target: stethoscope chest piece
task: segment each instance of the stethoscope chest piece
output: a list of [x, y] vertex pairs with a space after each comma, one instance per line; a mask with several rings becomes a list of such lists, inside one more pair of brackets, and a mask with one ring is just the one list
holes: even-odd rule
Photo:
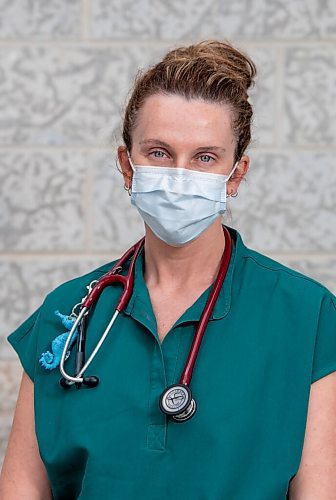
[[165, 389], [160, 396], [159, 405], [162, 412], [169, 416], [171, 416], [174, 421], [179, 422], [183, 422], [191, 418], [196, 413], [196, 404], [192, 396], [190, 388], [186, 385], [178, 384], [173, 384]]

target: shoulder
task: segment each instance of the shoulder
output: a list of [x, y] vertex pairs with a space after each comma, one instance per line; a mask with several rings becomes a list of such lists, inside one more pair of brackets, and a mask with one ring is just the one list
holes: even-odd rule
[[295, 297], [297, 301], [318, 301], [319, 303], [326, 298], [330, 300], [336, 308], [336, 297], [324, 284], [259, 252], [251, 248], [245, 247], [244, 258], [244, 264], [245, 272], [257, 282], [261, 288], [264, 287], [276, 294], [281, 293], [289, 296]]
[[56, 287], [55, 289], [51, 291], [49, 295], [54, 294], [58, 292], [62, 292], [69, 289], [79, 287], [101, 277], [110, 270], [113, 265], [117, 262], [117, 259], [110, 262], [104, 264], [82, 275], [73, 278], [69, 280], [64, 282]]
[[88, 287], [92, 281], [99, 280], [104, 274], [108, 272], [117, 261], [117, 259], [104, 264], [95, 269], [94, 269], [89, 272], [71, 279], [59, 285], [54, 289], [48, 293], [41, 307], [42, 312], [49, 308], [63, 310], [69, 313], [74, 305], [81, 302], [82, 298], [88, 294]]

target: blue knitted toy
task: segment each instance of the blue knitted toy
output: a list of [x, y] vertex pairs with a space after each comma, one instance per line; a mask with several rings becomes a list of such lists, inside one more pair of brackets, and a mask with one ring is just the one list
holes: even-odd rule
[[[55, 311], [55, 315], [57, 315], [61, 320], [63, 325], [68, 331], [57, 336], [52, 342], [51, 348], [52, 352], [49, 351], [43, 352], [38, 362], [47, 370], [51, 370], [59, 366], [63, 350], [69, 334], [72, 327], [76, 319], [67, 315], [62, 315], [59, 311]], [[70, 350], [74, 343], [77, 337], [78, 332], [76, 328], [69, 345], [69, 350], [67, 351], [66, 360], [70, 354]]]

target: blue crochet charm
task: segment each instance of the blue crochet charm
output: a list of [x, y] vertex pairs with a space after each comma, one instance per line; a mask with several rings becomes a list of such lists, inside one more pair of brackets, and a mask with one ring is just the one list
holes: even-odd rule
[[[68, 331], [59, 335], [52, 341], [51, 348], [52, 352], [48, 351], [44, 352], [40, 357], [39, 362], [45, 369], [50, 370], [54, 369], [59, 366], [63, 350], [71, 329], [76, 319], [67, 315], [62, 315], [57, 309], [54, 314], [61, 319], [63, 325]], [[77, 328], [76, 328], [71, 340], [67, 354], [65, 360], [69, 357], [71, 348], [76, 340], [78, 332]]]

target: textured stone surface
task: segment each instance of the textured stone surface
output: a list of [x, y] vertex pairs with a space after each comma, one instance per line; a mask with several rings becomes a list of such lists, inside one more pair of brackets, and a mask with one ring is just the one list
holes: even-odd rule
[[335, 105], [336, 97], [336, 43], [329, 46], [314, 48], [289, 48], [286, 52], [284, 75], [284, 88], [285, 104], [284, 125], [285, 143], [294, 144], [306, 144], [310, 146], [316, 144], [325, 144], [327, 148], [336, 144], [336, 109]]
[[231, 218], [229, 212], [225, 220], [241, 231], [244, 241], [253, 248], [262, 252], [290, 252], [301, 253], [336, 252], [336, 168], [334, 155], [325, 153], [264, 153], [253, 151], [251, 155], [251, 165], [245, 181], [241, 184], [238, 197], [229, 199], [229, 207], [231, 211]]
[[86, 273], [106, 262], [113, 260], [114, 256], [109, 259], [100, 258], [79, 260], [77, 259], [58, 259], [54, 258], [26, 259], [19, 262], [14, 260], [4, 261], [0, 262], [0, 280], [3, 285], [0, 290], [0, 359], [6, 357], [14, 358], [16, 356], [12, 348], [6, 340], [6, 337], [36, 309], [42, 302], [46, 294], [63, 282], [67, 280]]
[[85, 167], [83, 155], [74, 152], [68, 153], [59, 153], [52, 155], [48, 153], [22, 153], [13, 151], [0, 154], [0, 182], [2, 194], [0, 200], [0, 250], [46, 250], [53, 251], [62, 249], [81, 250], [85, 243], [85, 223], [83, 214], [85, 187]]
[[142, 50], [136, 47], [129, 47], [109, 49], [79, 48], [66, 48], [40, 45], [21, 48], [0, 48], [0, 57], [2, 72], [0, 80], [0, 144], [20, 144], [57, 145], [72, 144], [97, 145], [102, 131], [110, 130], [110, 140], [120, 123], [120, 112], [136, 69], [140, 66], [146, 66], [158, 51], [155, 47]]
[[94, 248], [97, 250], [119, 252], [135, 242], [144, 235], [144, 225], [135, 207], [131, 205], [129, 196], [123, 187], [124, 184], [122, 175], [117, 169], [114, 155], [107, 155], [96, 156], [93, 160], [95, 163], [95, 177], [93, 202], [94, 206], [93, 213]]
[[253, 146], [269, 145], [274, 143], [277, 130], [276, 109], [276, 102], [275, 97], [277, 94], [276, 80], [277, 66], [277, 54], [274, 49], [264, 48], [250, 48], [248, 44], [241, 44], [240, 48], [250, 56], [256, 65], [257, 70], [256, 85], [249, 90], [250, 100], [253, 106], [252, 139]]
[[34, 37], [41, 38], [61, 38], [78, 36], [80, 33], [80, 24], [81, 0], [36, 0], [32, 1], [26, 0], [0, 0], [0, 38]]
[[[22, 49], [0, 49], [1, 63], [4, 77], [0, 82], [0, 144], [79, 145], [98, 145], [101, 141], [112, 142], [114, 137], [118, 137], [121, 115], [126, 95], [131, 86], [135, 72], [139, 68], [147, 67], [149, 63], [157, 61], [164, 51], [163, 48], [148, 47], [141, 50], [134, 47], [119, 47], [112, 49], [69, 49], [65, 51], [59, 48], [41, 46]], [[269, 144], [273, 142], [275, 118], [273, 97], [275, 93], [275, 67], [276, 55], [274, 51], [266, 48], [260, 48], [248, 51], [258, 66], [258, 82], [251, 94], [256, 110], [256, 141], [260, 144]]]
[[336, 26], [336, 6], [334, 0], [296, 0], [292, 2], [285, 0], [237, 0], [233, 2], [218, 0], [188, 0], [181, 2], [174, 0], [168, 0], [164, 2], [156, 2], [152, 0], [142, 1], [140, 10], [138, 3], [128, 0], [121, 2], [117, 0], [96, 0], [92, 3], [93, 11], [92, 33], [94, 37], [99, 38], [123, 39], [133, 37], [143, 39], [188, 39], [198, 37], [236, 37], [245, 38], [262, 37], [281, 38], [290, 37], [298, 40], [305, 37], [318, 38], [325, 36], [335, 36]]

